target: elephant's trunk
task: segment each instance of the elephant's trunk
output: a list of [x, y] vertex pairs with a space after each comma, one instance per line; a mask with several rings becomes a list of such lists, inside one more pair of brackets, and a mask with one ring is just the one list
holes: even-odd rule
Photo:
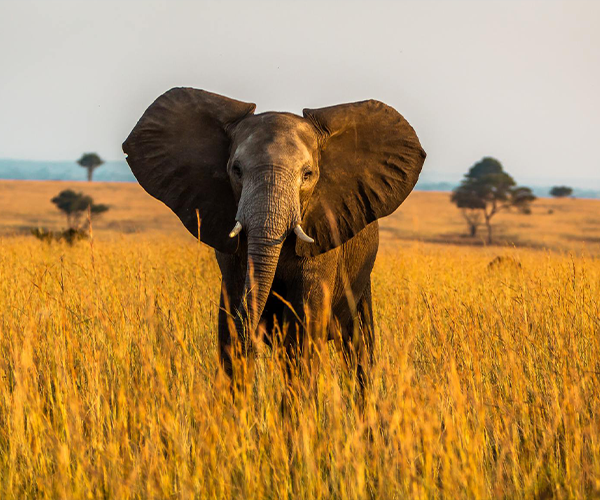
[[294, 182], [287, 171], [273, 166], [264, 167], [263, 174], [245, 183], [239, 203], [237, 218], [247, 235], [248, 246], [247, 269], [243, 298], [239, 308], [241, 315], [236, 322], [237, 329], [244, 339], [249, 339], [257, 327], [271, 289], [283, 243], [286, 237], [300, 220], [300, 210], [298, 190], [293, 188]]
[[248, 244], [248, 258], [246, 278], [242, 302], [239, 307], [241, 315], [236, 326], [242, 330], [243, 338], [247, 338], [254, 333], [257, 327], [271, 289], [277, 266], [281, 248], [281, 244], [268, 244], [255, 238], [249, 239]]

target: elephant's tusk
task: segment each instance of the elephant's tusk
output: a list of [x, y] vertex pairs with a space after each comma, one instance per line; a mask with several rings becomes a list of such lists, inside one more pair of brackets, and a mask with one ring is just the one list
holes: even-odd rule
[[232, 238], [233, 238], [239, 234], [242, 229], [242, 226], [240, 222], [238, 221], [236, 221], [236, 223], [234, 227], [230, 233], [229, 232], [229, 237]]
[[314, 243], [314, 239], [310, 237], [303, 231], [302, 227], [298, 224], [294, 229], [294, 231], [298, 238], [308, 243]]

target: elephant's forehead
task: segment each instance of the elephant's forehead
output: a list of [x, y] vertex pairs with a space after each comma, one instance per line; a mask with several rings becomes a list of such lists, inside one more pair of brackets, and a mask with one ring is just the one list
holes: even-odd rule
[[235, 133], [235, 142], [236, 156], [251, 156], [256, 160], [275, 161], [279, 159], [287, 159], [291, 156], [296, 157], [300, 160], [309, 160], [317, 146], [317, 136], [313, 127], [305, 119], [295, 115], [279, 113], [266, 113], [260, 115], [252, 116], [240, 123]]

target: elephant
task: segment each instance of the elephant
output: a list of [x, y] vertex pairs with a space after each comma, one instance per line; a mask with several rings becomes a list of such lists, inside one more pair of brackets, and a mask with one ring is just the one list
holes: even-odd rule
[[254, 113], [255, 105], [199, 89], [176, 87], [161, 95], [149, 106], [122, 145], [133, 174], [148, 193], [170, 207], [191, 234], [214, 249], [222, 276], [218, 328], [219, 360], [230, 381], [238, 378], [235, 360], [251, 357], [257, 338], [272, 346], [277, 329], [288, 372], [316, 345], [335, 339], [355, 381], [365, 388], [373, 358], [373, 311], [371, 293], [371, 276], [379, 244], [378, 219], [394, 212], [410, 193], [418, 180], [426, 155], [413, 128], [395, 109], [375, 99], [302, 111], [302, 116], [286, 112]]

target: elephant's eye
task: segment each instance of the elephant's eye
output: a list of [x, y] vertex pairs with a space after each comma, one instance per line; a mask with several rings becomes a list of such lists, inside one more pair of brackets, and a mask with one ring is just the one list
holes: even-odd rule
[[303, 181], [309, 181], [312, 177], [313, 173], [312, 170], [308, 169], [306, 169], [303, 173]]
[[240, 166], [237, 162], [232, 165], [232, 172], [237, 178], [241, 178], [242, 176], [242, 171]]

